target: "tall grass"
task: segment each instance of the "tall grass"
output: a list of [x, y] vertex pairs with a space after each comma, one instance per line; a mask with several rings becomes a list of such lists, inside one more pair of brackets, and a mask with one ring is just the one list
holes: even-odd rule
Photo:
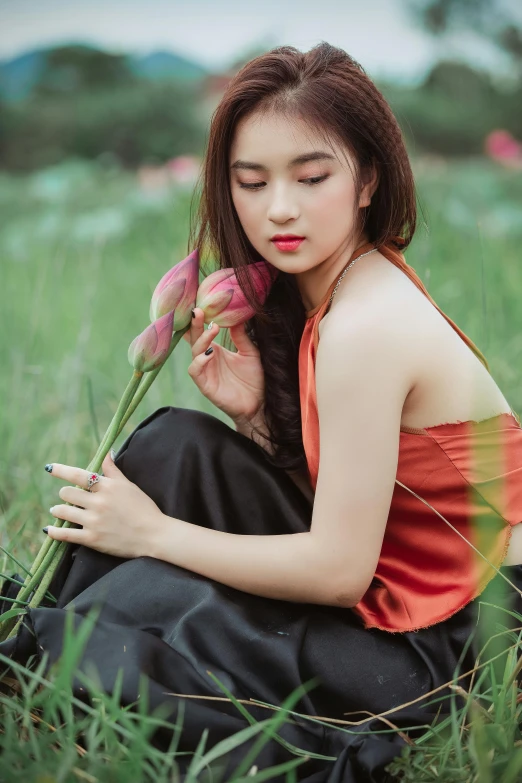
[[[19, 569], [11, 555], [28, 567], [41, 543], [41, 528], [51, 521], [47, 510], [57, 499], [56, 489], [42, 469], [50, 461], [86, 466], [128, 380], [127, 348], [132, 339], [148, 324], [148, 304], [156, 282], [168, 268], [187, 254], [189, 190], [178, 187], [165, 192], [141, 191], [133, 174], [112, 168], [72, 161], [25, 178], [0, 176], [0, 327], [0, 572], [5, 575]], [[522, 410], [522, 267], [520, 249], [522, 237], [522, 177], [481, 160], [458, 163], [420, 159], [414, 161], [422, 210], [418, 232], [406, 255], [437, 302], [484, 351], [495, 378], [514, 410]], [[85, 682], [96, 708], [73, 700], [69, 679], [79, 640], [72, 639], [64, 654], [66, 666], [44, 679], [42, 665], [32, 672], [21, 667], [4, 681], [5, 693], [1, 694], [0, 779], [9, 781], [42, 779], [100, 781], [176, 780], [176, 742], [168, 754], [159, 754], [147, 739], [162, 717], [125, 709], [90, 681]], [[522, 779], [520, 713], [522, 697], [513, 678], [517, 658], [514, 652], [504, 656], [501, 676], [492, 664], [483, 667], [465, 704], [406, 748], [404, 758], [391, 765], [395, 776], [418, 783], [435, 780], [507, 783]], [[199, 408], [227, 422], [228, 418], [201, 395], [186, 373], [190, 358], [189, 346], [183, 342], [119, 438], [121, 443], [141, 419], [162, 405]], [[194, 756], [193, 779], [205, 779], [205, 757], [219, 780], [219, 752], [206, 751], [203, 731], [201, 747]], [[277, 732], [270, 720], [282, 720], [278, 711], [266, 723], [232, 742]], [[269, 770], [255, 771], [255, 758], [249, 756], [250, 767], [233, 779], [270, 779]], [[273, 773], [294, 781], [297, 774], [291, 766]], [[295, 749], [295, 764], [303, 763], [305, 749]]]

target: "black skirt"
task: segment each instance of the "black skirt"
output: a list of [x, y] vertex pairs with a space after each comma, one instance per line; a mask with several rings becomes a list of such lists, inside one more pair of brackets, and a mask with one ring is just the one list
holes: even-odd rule
[[[0, 643], [0, 652], [17, 661], [38, 660], [46, 651], [50, 667], [61, 655], [66, 614], [72, 615], [76, 628], [94, 605], [101, 609], [78, 666], [83, 673], [94, 663], [104, 691], [111, 694], [119, 668], [123, 668], [122, 705], [136, 702], [145, 683], [150, 710], [165, 702], [173, 725], [183, 699], [183, 726], [178, 751], [195, 751], [204, 729], [209, 729], [206, 750], [249, 724], [207, 673], [211, 670], [237, 699], [255, 699], [277, 706], [297, 687], [315, 678], [315, 685], [302, 696], [293, 709], [306, 715], [362, 722], [355, 726], [337, 724], [321, 725], [296, 716], [279, 730], [280, 736], [304, 750], [332, 757], [331, 762], [311, 758], [296, 769], [296, 779], [312, 783], [358, 783], [387, 780], [384, 769], [406, 744], [398, 733], [371, 735], [369, 731], [389, 730], [389, 724], [371, 717], [423, 696], [432, 690], [473, 667], [481, 643], [477, 622], [478, 598], [445, 621], [415, 632], [395, 633], [365, 628], [351, 609], [276, 600], [245, 593], [173, 564], [149, 557], [123, 560], [82, 546], [70, 546], [50, 589], [59, 602], [30, 610], [16, 638]], [[124, 474], [150, 496], [165, 514], [199, 525], [236, 534], [277, 535], [309, 530], [313, 506], [283, 469], [272, 467], [260, 446], [207, 413], [165, 406], [141, 422], [121, 447], [115, 461]], [[427, 706], [422, 700], [385, 716], [398, 728], [417, 726], [421, 734], [448, 700]], [[294, 758], [279, 742], [270, 739], [254, 762], [261, 769]], [[489, 587], [500, 587], [511, 608], [522, 612], [520, 597], [497, 576]], [[227, 772], [232, 772], [252, 746], [255, 738], [226, 755]], [[172, 733], [161, 727], [151, 739], [157, 747], [167, 748]], [[514, 566], [500, 569], [522, 589], [522, 567]], [[274, 713], [253, 703], [246, 707], [256, 720], [263, 720]], [[81, 680], [73, 680], [75, 697], [86, 700]], [[12, 595], [15, 585], [5, 582], [3, 595]], [[181, 773], [191, 757], [179, 756]], [[184, 698], [180, 694], [219, 698]]]

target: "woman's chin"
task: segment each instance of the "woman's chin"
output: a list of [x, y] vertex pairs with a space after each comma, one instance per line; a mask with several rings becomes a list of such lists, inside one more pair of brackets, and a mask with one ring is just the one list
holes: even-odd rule
[[266, 261], [280, 271], [286, 272], [292, 274], [298, 274], [309, 271], [318, 265], [309, 259], [306, 260], [296, 254], [289, 253], [285, 256], [276, 259], [272, 258], [266, 258]]

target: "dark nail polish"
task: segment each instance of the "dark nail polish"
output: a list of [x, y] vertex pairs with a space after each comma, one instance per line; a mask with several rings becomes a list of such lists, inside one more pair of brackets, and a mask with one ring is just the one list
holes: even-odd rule
[[48, 527], [45, 527], [41, 530], [43, 530], [43, 532], [47, 534], [48, 532]]
[[204, 352], [206, 356], [207, 355], [210, 355], [213, 351], [213, 347], [211, 346]]
[[45, 466], [45, 470], [50, 473], [52, 472], [53, 465], [51, 464], [46, 464]]
[[195, 318], [195, 313], [193, 308], [192, 311], [192, 318]]

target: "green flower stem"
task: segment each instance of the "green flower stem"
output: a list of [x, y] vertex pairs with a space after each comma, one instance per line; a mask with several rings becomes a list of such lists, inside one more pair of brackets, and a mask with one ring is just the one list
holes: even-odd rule
[[[111, 443], [104, 449], [107, 441], [116, 428], [122, 413], [122, 409], [124, 405], [128, 405], [132, 398], [132, 394], [138, 386], [143, 374], [134, 372], [121, 400], [118, 409], [111, 422], [94, 457], [88, 465], [87, 470], [91, 472], [97, 472], [100, 468], [104, 458], [116, 436], [113, 436]], [[54, 542], [53, 539], [48, 538], [42, 545], [31, 567], [30, 573], [26, 578], [22, 589], [29, 595], [35, 583], [34, 580], [35, 575], [40, 572], [43, 562], [47, 563], [50, 561], [46, 557]], [[53, 523], [56, 527], [63, 527], [63, 520], [55, 519]], [[83, 488], [76, 484], [78, 488]], [[26, 586], [29, 590], [25, 591]]]
[[[97, 472], [100, 468], [104, 458], [117, 436], [114, 436], [111, 443], [104, 447], [114, 430], [117, 422], [117, 417], [122, 415], [126, 409], [121, 412], [124, 405], [128, 406], [142, 378], [142, 373], [134, 372], [132, 377], [128, 384], [120, 403], [118, 409], [105, 433], [94, 457], [86, 468], [91, 472]], [[47, 555], [51, 549], [56, 552], [58, 542], [50, 538], [46, 538], [41, 547], [17, 596], [21, 601], [28, 597], [38, 582], [42, 573], [53, 559]], [[55, 519], [52, 524], [56, 527], [64, 526], [64, 520]], [[0, 639], [3, 629], [0, 623]]]
[[[23, 587], [29, 584], [30, 580], [35, 574], [38, 570], [46, 555], [52, 543], [52, 539], [46, 538], [39, 551], [30, 569], [30, 573], [29, 574], [24, 581]], [[62, 526], [62, 520], [56, 520], [56, 526]]]
[[[39, 551], [32, 565], [29, 573], [26, 577], [18, 592], [15, 602], [23, 606], [26, 602], [25, 600], [30, 594], [38, 580], [38, 575], [41, 571], [42, 564], [50, 562], [49, 558], [46, 557], [53, 543], [52, 539], [47, 537]], [[17, 618], [11, 618], [0, 623], [0, 641], [5, 640], [6, 636], [17, 621]], [[56, 526], [63, 526], [63, 520], [55, 520]]]
[[[17, 600], [24, 601], [28, 597], [36, 585], [40, 583], [40, 587], [36, 591], [29, 605], [33, 607], [38, 606], [44, 596], [58, 566], [65, 548], [66, 542], [62, 542], [48, 538], [42, 546], [17, 596]], [[118, 435], [120, 423], [142, 379], [143, 373], [134, 371], [111, 422], [94, 457], [89, 464], [87, 470], [97, 472], [100, 468], [104, 458]], [[0, 624], [0, 639], [4, 637], [6, 631], [13, 625], [7, 620], [8, 627], [4, 624]], [[71, 523], [56, 519], [52, 523], [57, 527], [70, 527]], [[16, 635], [21, 618], [17, 622], [7, 638]], [[41, 584], [45, 584], [45, 589], [41, 589]], [[61, 549], [59, 544], [65, 544]]]
[[[161, 365], [143, 378], [143, 373], [135, 371], [129, 382], [121, 399], [116, 412], [93, 458], [86, 469], [91, 472], [98, 472], [106, 455], [132, 414], [136, 409], [181, 338], [190, 327], [190, 321], [183, 329], [176, 331], [173, 335], [168, 353]], [[40, 549], [18, 594], [16, 601], [24, 602], [38, 583], [39, 585], [28, 607], [37, 607], [44, 596], [65, 551], [67, 543], [47, 538]], [[15, 636], [22, 618], [18, 617], [0, 624], [0, 640], [6, 639], [5, 634], [9, 633], [8, 639]], [[71, 527], [71, 522], [55, 519], [52, 524], [57, 527]]]
[[68, 545], [68, 542], [55, 540], [53, 543], [57, 544], [56, 548], [51, 548], [50, 553], [51, 556], [50, 563], [43, 575], [40, 583], [36, 590], [34, 595], [29, 604], [29, 608], [38, 607], [40, 604], [60, 563], [63, 555]]
[[[52, 566], [58, 548], [62, 543], [63, 547], [60, 557], [65, 549], [66, 542], [61, 542], [57, 540], [48, 538], [50, 545], [46, 554], [41, 563], [39, 570], [33, 574], [29, 581], [21, 587], [14, 602], [21, 605], [26, 605], [29, 607], [38, 606], [47, 592], [47, 588], [50, 583], [50, 578], [46, 585], [45, 589], [41, 594], [38, 588], [38, 603], [36, 603], [37, 592], [33, 597], [30, 602], [25, 601], [39, 582], [46, 575], [46, 569]], [[22, 616], [18, 617], [13, 617], [1, 623], [0, 624], [0, 641], [11, 638], [18, 632], [18, 626], [22, 621]], [[63, 524], [62, 527], [71, 527], [72, 523], [60, 520]]]
[[[44, 561], [46, 552], [48, 551], [52, 542], [48, 539], [45, 543], [47, 547], [42, 546], [32, 567], [30, 572], [25, 578], [23, 585], [21, 585], [14, 602], [22, 606], [27, 604], [26, 599], [33, 588], [34, 580], [37, 580], [37, 567]], [[0, 641], [4, 641], [7, 637], [7, 635], [17, 621], [17, 618], [11, 618], [0, 623]]]
[[[17, 596], [17, 600], [25, 600], [30, 594], [38, 583], [42, 572], [49, 566], [54, 554], [53, 547], [51, 545], [41, 563], [39, 568], [30, 578], [28, 584], [22, 587]], [[52, 545], [54, 543], [53, 539], [49, 539]]]
[[[17, 595], [16, 604], [20, 603], [28, 608], [34, 608], [39, 606], [48, 589], [57, 568], [67, 547], [67, 542], [54, 540], [52, 544], [56, 544], [56, 547], [51, 547], [47, 557], [44, 560], [42, 566], [43, 575], [33, 597], [30, 602], [21, 599]], [[7, 627], [6, 630], [8, 634], [5, 639], [10, 639], [17, 635], [19, 623], [21, 624], [23, 616], [9, 618], [11, 619], [6, 622]], [[65, 525], [70, 527], [70, 524]]]
[[174, 332], [168, 354], [162, 364], [154, 370], [146, 374], [141, 383], [119, 426], [118, 435], [120, 434], [128, 420], [134, 412], [159, 373], [181, 338], [190, 327], [190, 322], [186, 327], [178, 331]]
[[98, 472], [107, 453], [118, 436], [122, 419], [125, 415], [142, 380], [143, 376], [143, 372], [134, 371], [111, 422], [93, 459], [87, 469], [93, 472]]
[[[97, 472], [101, 467], [103, 461], [106, 455], [116, 438], [121, 419], [125, 413], [141, 380], [143, 373], [135, 371], [132, 376], [121, 399], [116, 412], [97, 451], [95, 456], [89, 465], [88, 470], [92, 472]], [[48, 567], [53, 558], [58, 547], [61, 542], [49, 538], [49, 547], [43, 558], [39, 567], [29, 583], [39, 581], [37, 577], [43, 573]], [[62, 526], [70, 527], [70, 523], [66, 523], [62, 521]], [[54, 571], [52, 571], [50, 576], [54, 576]]]

